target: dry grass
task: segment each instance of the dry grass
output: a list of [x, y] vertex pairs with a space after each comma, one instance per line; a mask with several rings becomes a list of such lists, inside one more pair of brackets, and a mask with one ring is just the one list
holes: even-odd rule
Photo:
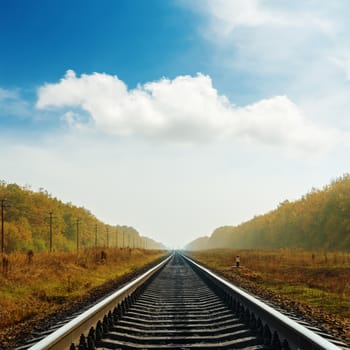
[[[305, 317], [315, 317], [317, 322], [324, 323], [326, 328], [340, 335], [349, 342], [350, 338], [348, 333], [350, 327], [350, 252], [317, 252], [287, 249], [273, 250], [217, 250], [191, 252], [191, 256], [205, 265], [219, 272], [228, 278], [246, 287], [255, 293], [272, 299], [283, 306], [292, 307], [298, 304], [298, 312], [303, 313]], [[241, 263], [241, 268], [234, 268], [236, 255], [240, 255]], [[337, 329], [340, 323], [342, 330]]]
[[213, 250], [191, 253], [195, 258], [216, 269], [221, 270], [231, 269], [235, 262], [235, 256], [239, 255], [241, 259], [241, 265], [242, 269], [238, 270], [231, 270], [241, 274], [253, 274], [250, 277], [262, 283], [277, 287], [281, 284], [302, 285], [311, 289], [316, 289], [328, 293], [333, 293], [337, 295], [341, 298], [350, 298], [350, 286], [348, 282], [350, 279], [350, 254], [343, 252], [312, 252], [301, 250], [280, 249], [282, 250], [241, 250], [237, 251], [229, 250]]
[[52, 313], [60, 309], [63, 304], [83, 295], [95, 287], [99, 286], [108, 281], [117, 279], [126, 274], [141, 268], [164, 255], [164, 251], [117, 249], [105, 249], [107, 256], [106, 262], [102, 260], [100, 255], [101, 251], [87, 250], [78, 255], [73, 253], [36, 253], [31, 263], [29, 263], [25, 254], [9, 254], [9, 269], [7, 273], [0, 274], [0, 331], [19, 323], [48, 313]]

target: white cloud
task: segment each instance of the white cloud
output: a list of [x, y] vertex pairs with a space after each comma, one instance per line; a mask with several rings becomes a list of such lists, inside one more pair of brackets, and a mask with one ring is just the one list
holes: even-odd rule
[[11, 117], [22, 118], [30, 116], [30, 107], [28, 102], [22, 99], [20, 95], [20, 91], [17, 89], [9, 90], [11, 89], [5, 89], [0, 87], [0, 117]]
[[[337, 46], [339, 37], [347, 38], [347, 30], [344, 30], [348, 22], [344, 15], [348, 7], [344, 0], [340, 0], [335, 3], [323, 0], [306, 2], [298, 0], [289, 2], [274, 0], [197, 0], [188, 1], [178, 0], [185, 8], [189, 8], [200, 17], [197, 29], [200, 35], [206, 40], [214, 54], [210, 63], [211, 75], [222, 80], [227, 84], [224, 77], [233, 76], [244, 81], [243, 88], [238, 92], [242, 96], [251, 96], [255, 93], [260, 93], [259, 96], [284, 95], [299, 103], [299, 98], [312, 93], [299, 84], [299, 80], [312, 75], [321, 66], [317, 73], [318, 80], [329, 63], [328, 58], [333, 48]], [[294, 84], [298, 85], [298, 91], [292, 96], [290, 88]]]
[[0, 87], [0, 101], [7, 100], [9, 100], [18, 99], [18, 95], [17, 91], [13, 91], [6, 89]]
[[331, 62], [333, 62], [345, 75], [346, 80], [350, 80], [350, 54], [344, 54], [346, 55], [342, 55], [330, 58]]
[[[217, 140], [238, 140], [285, 148], [290, 152], [318, 154], [323, 152], [334, 143], [334, 131], [317, 127], [307, 120], [300, 108], [284, 96], [277, 96], [243, 107], [234, 106], [225, 96], [219, 94], [212, 84], [211, 77], [201, 74], [194, 76], [179, 76], [173, 80], [165, 79], [140, 85], [130, 91], [118, 77], [99, 73], [77, 77], [73, 71], [69, 71], [59, 83], [43, 85], [38, 92], [37, 108], [68, 107], [79, 107], [90, 115], [91, 119], [86, 125], [94, 124], [97, 129], [109, 134], [122, 135], [133, 135], [149, 138], [163, 139], [169, 141], [181, 141], [197, 142]], [[77, 120], [76, 114], [69, 110], [63, 117], [71, 126], [76, 125], [80, 127], [84, 124], [84, 119]]]
[[327, 33], [333, 32], [334, 28], [334, 24], [325, 16], [319, 16], [314, 13], [310, 13], [306, 10], [307, 6], [303, 3], [303, 11], [296, 13], [291, 9], [292, 7], [286, 9], [279, 7], [280, 3], [274, 3], [270, 1], [252, 0], [199, 0], [201, 1], [183, 2], [186, 6], [190, 6], [196, 11], [203, 13], [209, 17], [209, 28], [211, 32], [215, 34], [215, 38], [225, 38], [238, 28], [246, 27], [250, 28], [259, 27], [288, 27], [305, 29], [310, 28]]
[[[211, 51], [216, 54], [211, 57], [210, 74], [222, 89], [233, 96], [240, 103], [247, 101], [255, 101], [268, 96], [285, 95], [292, 101], [317, 125], [327, 125], [342, 131], [342, 140], [349, 129], [348, 115], [350, 96], [348, 81], [350, 77], [349, 43], [348, 39], [350, 27], [348, 19], [350, 8], [350, 1], [340, 0], [331, 2], [326, 0], [311, 1], [247, 0], [194, 0], [190, 1], [178, 0], [185, 8], [190, 9], [200, 17], [197, 29], [199, 34], [204, 38]], [[230, 86], [233, 79], [238, 83], [239, 88]]]

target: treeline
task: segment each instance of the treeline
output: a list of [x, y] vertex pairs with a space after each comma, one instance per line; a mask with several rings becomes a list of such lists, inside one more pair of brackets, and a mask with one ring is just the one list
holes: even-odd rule
[[83, 207], [77, 207], [70, 203], [64, 203], [58, 199], [51, 196], [46, 190], [42, 189], [36, 192], [26, 188], [0, 181], [0, 218], [3, 222], [0, 232], [4, 252], [8, 253], [14, 251], [50, 251], [72, 251], [92, 247], [110, 247], [156, 249], [164, 249], [163, 245], [147, 237], [143, 237], [132, 227], [118, 225], [114, 226], [105, 224], [96, 218], [93, 214]]
[[343, 250], [350, 250], [350, 175], [346, 174], [320, 190], [313, 189], [299, 200], [291, 202], [287, 200], [280, 204], [277, 209], [254, 218], [237, 226], [226, 226], [216, 229], [210, 237], [202, 237], [187, 245], [188, 250], [199, 250], [217, 248], [283, 248], [281, 247], [312, 249]]

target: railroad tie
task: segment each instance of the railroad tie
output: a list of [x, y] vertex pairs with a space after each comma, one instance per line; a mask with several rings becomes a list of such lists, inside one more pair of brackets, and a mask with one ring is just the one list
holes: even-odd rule
[[193, 270], [180, 256], [176, 255], [172, 260], [147, 287], [137, 299], [126, 311], [103, 338], [96, 343], [96, 349], [207, 349], [239, 349], [252, 350], [264, 348], [258, 337], [224, 302]]

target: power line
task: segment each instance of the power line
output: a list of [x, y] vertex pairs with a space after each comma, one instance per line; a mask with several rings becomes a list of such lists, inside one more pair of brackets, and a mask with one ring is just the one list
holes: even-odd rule
[[51, 253], [53, 250], [53, 220], [55, 217], [54, 215], [53, 217], [53, 212], [52, 209], [49, 213], [49, 245], [49, 252]]
[[95, 224], [95, 250], [97, 247], [97, 224]]
[[49, 235], [50, 239], [49, 248], [50, 253], [52, 253], [53, 240], [52, 235], [53, 237], [52, 230], [52, 225], [53, 213], [51, 210], [49, 213], [50, 217], [49, 215], [50, 223], [50, 237]]
[[78, 219], [80, 218], [76, 219], [76, 249], [78, 253], [79, 250], [79, 229], [80, 219]]
[[4, 242], [4, 210], [6, 198], [2, 198], [4, 199], [1, 199], [1, 252], [3, 255], [5, 251]]

